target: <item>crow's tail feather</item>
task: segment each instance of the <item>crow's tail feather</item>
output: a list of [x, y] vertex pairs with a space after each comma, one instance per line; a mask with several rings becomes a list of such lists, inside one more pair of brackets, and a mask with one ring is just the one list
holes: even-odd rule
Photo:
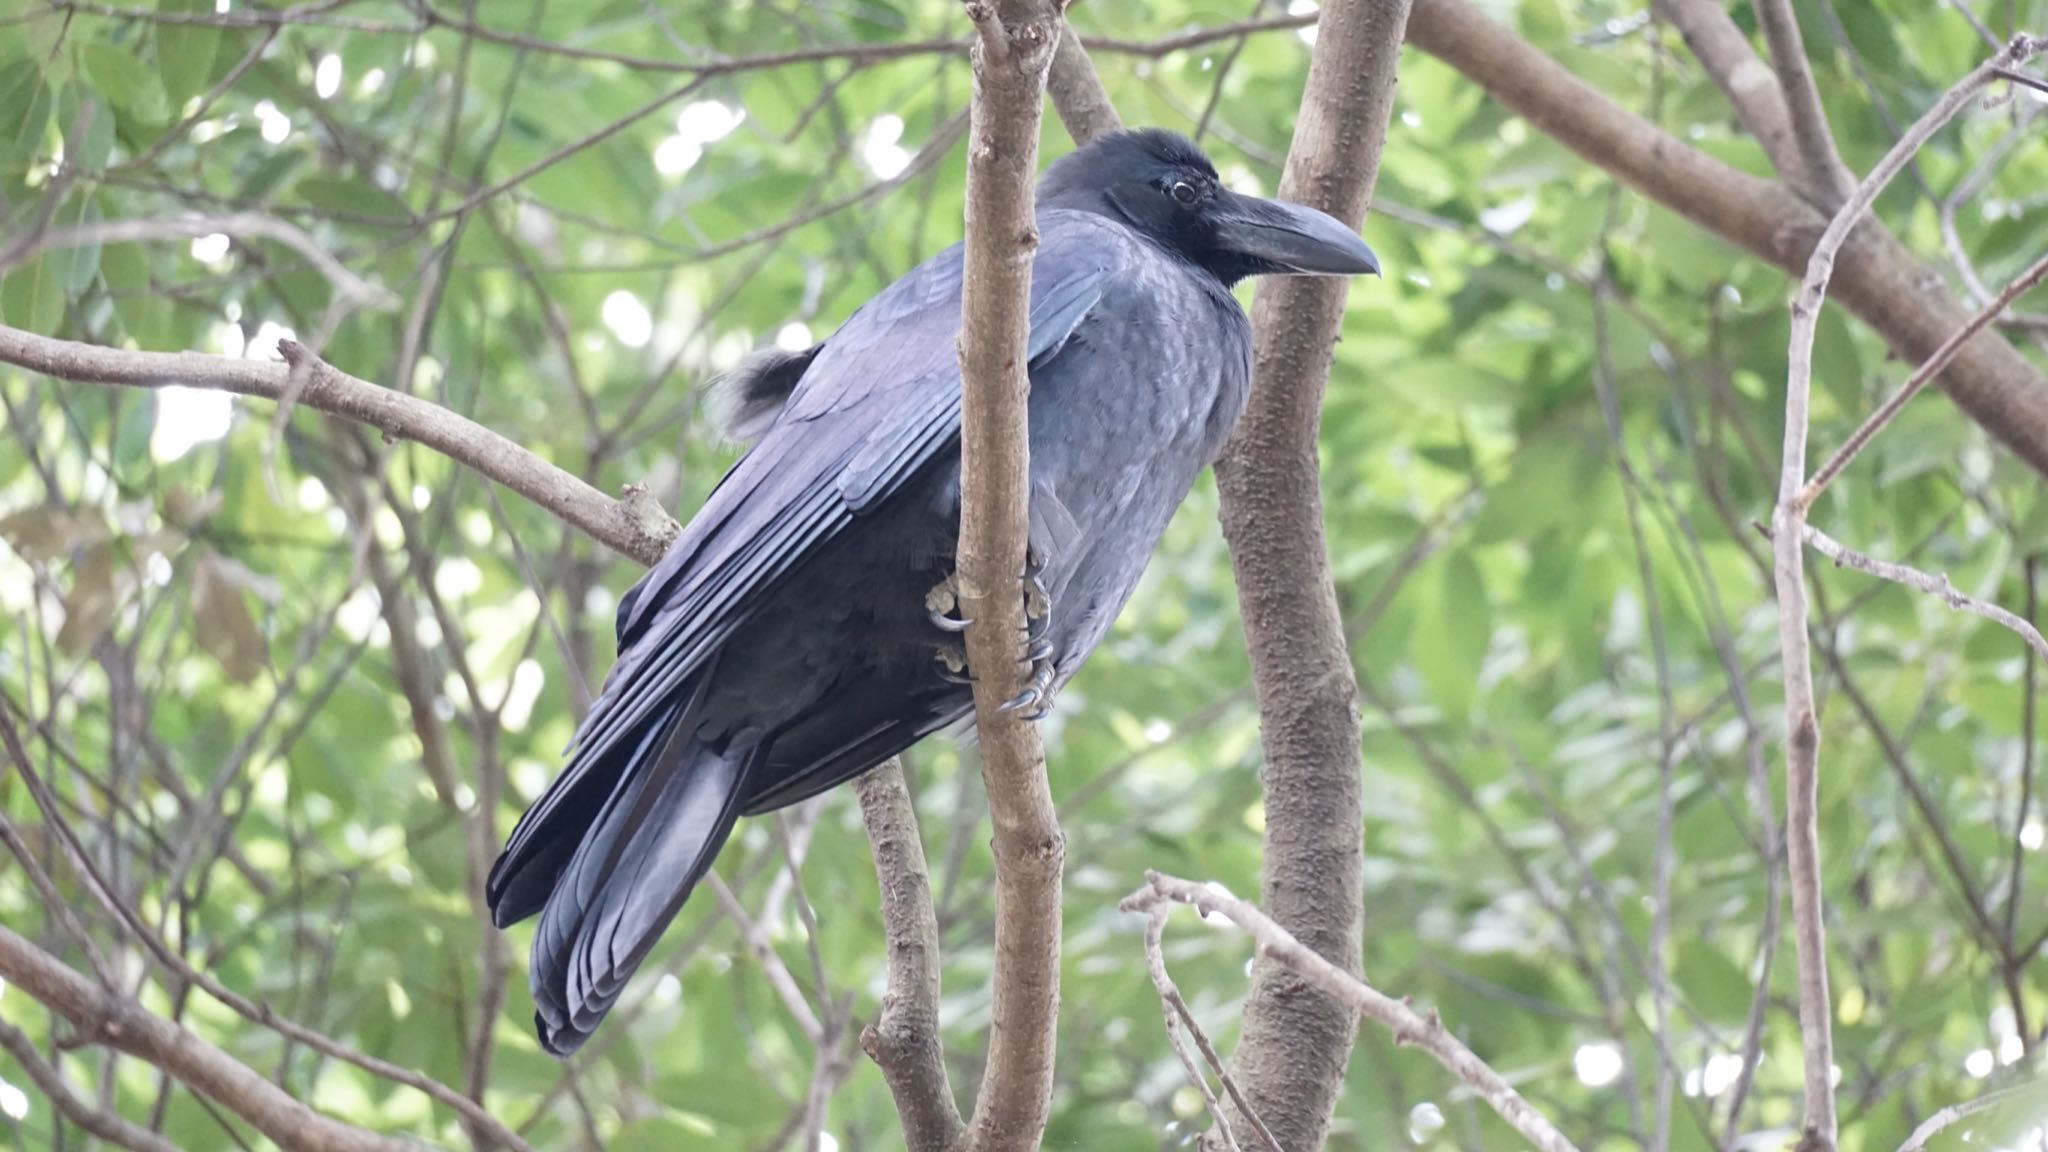
[[502, 925], [541, 912], [532, 948], [530, 979], [540, 1040], [547, 1051], [566, 1057], [588, 1039], [718, 853], [732, 829], [754, 748], [709, 745], [699, 739], [695, 699], [558, 780], [525, 817], [491, 877], [494, 916]]

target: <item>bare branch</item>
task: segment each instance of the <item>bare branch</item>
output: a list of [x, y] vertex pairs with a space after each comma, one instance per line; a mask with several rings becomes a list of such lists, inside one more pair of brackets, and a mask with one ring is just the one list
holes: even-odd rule
[[27, 237], [25, 245], [0, 263], [0, 271], [45, 251], [112, 244], [198, 238], [218, 234], [241, 240], [261, 239], [283, 244], [304, 258], [333, 288], [338, 302], [347, 306], [386, 311], [398, 308], [401, 300], [391, 290], [358, 277], [299, 227], [287, 221], [258, 213], [246, 212], [227, 215], [96, 221], [59, 229], [47, 229]]
[[[1781, 186], [1746, 175], [1689, 146], [1628, 111], [1464, 0], [1420, 0], [1409, 23], [1408, 42], [1444, 61], [1535, 127], [1650, 198], [1714, 233], [1796, 275], [1803, 274], [1812, 243], [1827, 223], [1809, 205]], [[1967, 319], [1938, 277], [1876, 223], [1865, 223], [1844, 244], [1834, 297], [1878, 332], [1896, 354], [1917, 364], [1925, 359]], [[1969, 416], [2036, 470], [2048, 476], [2048, 380], [2004, 340], [1985, 337], [1967, 342], [1940, 383]]]
[[0, 978], [70, 1022], [83, 1042], [99, 1044], [139, 1057], [171, 1074], [196, 1092], [227, 1107], [288, 1152], [411, 1152], [407, 1144], [317, 1113], [227, 1053], [189, 1031], [147, 1011], [130, 998], [98, 987], [10, 929], [0, 927]]
[[1969, 1101], [1941, 1108], [1916, 1127], [1897, 1152], [1921, 1152], [1937, 1134], [1957, 1122], [1970, 1116], [2010, 1102], [2016, 1098], [2037, 1094], [2040, 1090], [2039, 1083], [2025, 1083], [1992, 1092]]
[[1953, 609], [1986, 619], [2017, 634], [2044, 660], [2048, 660], [2048, 639], [2029, 621], [2003, 608], [1967, 596], [1954, 587], [1945, 574], [1931, 574], [1909, 566], [1876, 559], [1850, 548], [1810, 525], [1805, 525], [1803, 532], [1805, 542], [1840, 567], [1845, 567], [1917, 590], [1939, 599]]
[[1848, 196], [1853, 182], [1834, 144], [1789, 0], [1756, 0], [1754, 8], [1768, 45], [1801, 159], [1800, 167], [1792, 173], [1780, 170], [1808, 199], [1823, 210], [1832, 210]]
[[606, 546], [647, 566], [656, 563], [679, 528], [641, 488], [630, 485], [623, 499], [614, 500], [501, 435], [435, 404], [352, 377], [322, 362], [291, 341], [280, 342], [287, 364], [197, 354], [122, 351], [36, 335], [0, 324], [0, 361], [61, 380], [147, 389], [178, 385], [279, 400], [287, 396], [292, 363], [308, 365], [308, 379], [296, 402], [376, 428], [390, 436], [420, 443], [525, 496]]
[[892, 759], [853, 782], [876, 865], [887, 950], [887, 980], [880, 1017], [860, 1032], [860, 1046], [879, 1066], [895, 1100], [908, 1152], [944, 1152], [963, 1130], [945, 1066], [939, 1019], [940, 975], [938, 927], [916, 813], [906, 786], [900, 761]]
[[1169, 902], [1189, 905], [1206, 916], [1214, 912], [1225, 916], [1254, 939], [1259, 958], [1283, 965], [1329, 997], [1389, 1029], [1397, 1045], [1411, 1045], [1425, 1051], [1489, 1105], [1506, 1122], [1542, 1152], [1576, 1152], [1575, 1146], [1501, 1077], [1445, 1029], [1436, 1013], [1418, 1014], [1406, 1000], [1392, 999], [1318, 955], [1251, 903], [1227, 895], [1212, 886], [1148, 871], [1148, 882], [1119, 904], [1123, 911], [1147, 915]]
[[1803, 498], [1813, 352], [1817, 324], [1836, 256], [1883, 189], [1934, 132], [1963, 110], [1981, 88], [1996, 79], [1995, 69], [2015, 65], [2035, 52], [2033, 41], [2019, 37], [2003, 51], [1959, 82], [1907, 132], [1836, 213], [1810, 256], [1802, 287], [1792, 303], [1787, 378], [1785, 429], [1777, 505], [1772, 522], [1787, 739], [1787, 850], [1791, 888], [1804, 1070], [1803, 1151], [1830, 1152], [1836, 1146], [1837, 1125], [1833, 1083], [1833, 1043], [1817, 821], [1819, 730], [1813, 684], [1803, 561], [1807, 506]]
[[0, 1049], [7, 1052], [63, 1116], [91, 1135], [133, 1152], [181, 1152], [177, 1147], [156, 1133], [132, 1124], [115, 1114], [98, 1110], [72, 1093], [57, 1067], [44, 1060], [26, 1034], [4, 1021], [0, 1021]]
[[1024, 687], [1026, 624], [1019, 582], [1026, 553], [1029, 489], [1027, 338], [1032, 261], [1038, 242], [1033, 206], [1040, 118], [1048, 69], [1060, 38], [1061, 12], [1051, 0], [969, 0], [966, 7], [978, 30], [966, 189], [966, 237], [959, 356], [962, 371], [961, 518], [957, 570], [962, 615], [974, 621], [965, 636], [969, 666], [975, 671], [974, 699], [996, 860], [995, 957], [987, 1062], [964, 1143], [973, 1150], [1036, 1149], [1049, 1115], [1059, 992], [1060, 896], [1064, 851], [1036, 726], [1000, 706]]
[[1819, 469], [1796, 497], [1803, 508], [1809, 509], [1828, 484], [1948, 365], [1975, 334], [1998, 319], [2011, 303], [2048, 277], [2048, 255], [2043, 255], [1960, 328], [1919, 366], [1902, 386], [1865, 420]]
[[1783, 93], [1770, 66], [1755, 54], [1750, 42], [1718, 0], [1655, 0], [1655, 11], [1679, 30], [1688, 47], [1723, 93], [1741, 121], [1763, 149], [1774, 170], [1788, 180], [1799, 179], [1805, 169]]
[[1162, 1000], [1166, 1033], [1189, 1078], [1202, 1095], [1226, 1146], [1233, 1152], [1241, 1152], [1226, 1112], [1222, 1109], [1179, 1032], [1184, 1025], [1207, 1062], [1216, 1073], [1239, 1113], [1254, 1129], [1269, 1152], [1284, 1152], [1276, 1139], [1243, 1095], [1239, 1084], [1196, 1020], [1165, 965], [1163, 933], [1169, 909], [1164, 903], [1149, 911], [1144, 948], [1148, 972]]
[[[1266, 812], [1262, 898], [1276, 921], [1341, 972], [1360, 970], [1363, 881], [1362, 751], [1356, 683], [1339, 613], [1324, 533], [1317, 443], [1320, 409], [1349, 288], [1349, 280], [1277, 278], [1259, 284], [1254, 307], [1254, 384], [1246, 412], [1216, 467], [1224, 535], [1230, 548], [1261, 719]], [[1408, 0], [1339, 0], [1324, 6], [1279, 196], [1318, 207], [1355, 228], [1366, 214], [1393, 103], [1399, 50], [1409, 13]], [[1256, 964], [1234, 1061], [1249, 1101], [1286, 1148], [1321, 1147], [1356, 1036], [1356, 1015], [1303, 986], [1298, 971], [1262, 960]]]
[[1070, 25], [1063, 25], [1060, 42], [1054, 56], [1047, 82], [1048, 93], [1071, 139], [1078, 145], [1100, 135], [1121, 129], [1122, 123], [1079, 37]]

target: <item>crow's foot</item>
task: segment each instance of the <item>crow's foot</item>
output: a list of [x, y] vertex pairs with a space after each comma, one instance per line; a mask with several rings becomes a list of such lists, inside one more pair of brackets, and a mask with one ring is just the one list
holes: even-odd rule
[[962, 608], [959, 598], [956, 574], [949, 573], [942, 581], [927, 592], [924, 601], [930, 623], [944, 633], [963, 633], [973, 622], [960, 615]]
[[967, 670], [967, 664], [964, 646], [957, 639], [946, 639], [937, 645], [934, 655], [934, 663], [939, 677], [947, 682], [971, 686], [973, 681]]
[[1056, 672], [1051, 641], [1047, 639], [1040, 639], [1033, 643], [1027, 653], [1030, 676], [1026, 689], [1000, 705], [1000, 711], [1020, 713], [1025, 720], [1035, 721], [1042, 719], [1051, 712], [1055, 702], [1056, 692], [1053, 682]]
[[[1025, 664], [1030, 675], [1025, 690], [1002, 705], [1002, 711], [1022, 713], [1026, 719], [1038, 720], [1051, 711], [1054, 698], [1054, 647], [1048, 633], [1052, 615], [1052, 598], [1042, 576], [1047, 560], [1036, 546], [1027, 547], [1026, 564], [1021, 579], [1024, 613]], [[963, 615], [956, 574], [950, 574], [928, 591], [923, 601], [929, 622], [943, 634], [935, 646], [934, 663], [941, 680], [967, 685], [973, 682], [960, 636], [973, 622]]]
[[1041, 578], [1046, 563], [1043, 554], [1034, 546], [1027, 546], [1025, 571], [1022, 580], [1027, 633], [1035, 639], [1042, 636], [1050, 622], [1052, 606], [1051, 596]]

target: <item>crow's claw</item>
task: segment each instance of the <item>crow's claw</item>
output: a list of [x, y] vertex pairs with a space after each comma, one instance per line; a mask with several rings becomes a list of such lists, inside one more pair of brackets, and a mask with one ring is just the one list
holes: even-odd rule
[[998, 710], [1004, 713], [1016, 712], [1038, 703], [1041, 697], [1039, 691], [1035, 688], [1029, 688], [1001, 704]]
[[972, 621], [957, 614], [960, 609], [956, 579], [954, 575], [950, 575], [931, 589], [925, 597], [928, 619], [933, 626], [946, 633], [962, 633], [971, 625]]
[[1035, 640], [1028, 649], [1026, 655], [1026, 662], [1035, 669], [1043, 662], [1049, 661], [1053, 653], [1052, 640], [1042, 637]]
[[1020, 712], [1026, 720], [1039, 721], [1052, 710], [1056, 693], [1053, 685], [1056, 669], [1052, 656], [1051, 641], [1042, 639], [1032, 645], [1028, 653], [1031, 669], [1030, 682], [1024, 690], [1001, 705], [999, 710], [1006, 713]]
[[1025, 615], [1035, 635], [1049, 618], [1052, 606], [1050, 593], [1041, 578], [1045, 563], [1044, 557], [1035, 546], [1027, 546], [1026, 563], [1023, 580]]

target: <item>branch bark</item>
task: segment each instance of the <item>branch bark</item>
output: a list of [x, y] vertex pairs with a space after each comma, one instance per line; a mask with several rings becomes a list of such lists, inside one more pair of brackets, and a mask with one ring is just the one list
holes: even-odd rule
[[[291, 341], [280, 342], [285, 364], [199, 354], [117, 350], [57, 339], [0, 325], [0, 361], [65, 381], [146, 389], [186, 386], [296, 403], [378, 429], [388, 436], [420, 443], [519, 493], [619, 553], [648, 567], [658, 561], [679, 528], [643, 490], [630, 486], [623, 499], [611, 499], [571, 474], [543, 460], [506, 437], [439, 406], [343, 373]], [[302, 387], [292, 379], [294, 372], [304, 372]]]
[[1744, 127], [1756, 138], [1776, 172], [1789, 181], [1798, 179], [1805, 165], [1793, 129], [1784, 94], [1771, 67], [1756, 54], [1749, 41], [1718, 0], [1655, 0], [1654, 11], [1677, 28], [1687, 45], [1732, 106]]
[[[1356, 974], [1335, 965], [1297, 939], [1255, 905], [1223, 894], [1213, 887], [1148, 871], [1148, 883], [1119, 904], [1126, 913], [1153, 914], [1170, 902], [1193, 906], [1205, 916], [1213, 912], [1226, 916], [1256, 942], [1259, 965], [1283, 965], [1354, 1018], [1361, 1014], [1388, 1028], [1397, 1045], [1412, 1045], [1430, 1054], [1541, 1152], [1577, 1152], [1575, 1146], [1489, 1066], [1445, 1029], [1436, 1013], [1418, 1014], [1405, 999], [1393, 999], [1364, 983]], [[1319, 1143], [1286, 1147], [1317, 1148]]]
[[1121, 129], [1122, 123], [1079, 37], [1070, 25], [1064, 25], [1047, 81], [1048, 93], [1070, 137], [1076, 145], [1084, 144], [1094, 137]]
[[1779, 170], [1814, 205], [1824, 211], [1834, 211], [1849, 195], [1853, 182], [1835, 146], [1807, 58], [1790, 0], [1756, 0], [1755, 11], [1769, 48], [1801, 162], [1794, 171]]
[[146, 1011], [132, 999], [100, 988], [18, 934], [0, 926], [0, 978], [67, 1020], [84, 1040], [134, 1055], [160, 1068], [200, 1094], [222, 1104], [288, 1152], [412, 1152], [409, 1144], [340, 1122], [312, 1110], [222, 1050], [181, 1027]]
[[133, 1152], [181, 1152], [177, 1147], [157, 1133], [130, 1123], [117, 1115], [96, 1109], [73, 1094], [55, 1063], [44, 1060], [26, 1034], [4, 1021], [0, 1021], [0, 1045], [27, 1074], [59, 1113], [92, 1136]]
[[[1356, 688], [1324, 539], [1317, 446], [1321, 406], [1349, 285], [1345, 279], [1275, 279], [1261, 282], [1254, 305], [1254, 386], [1246, 414], [1216, 467], [1223, 531], [1230, 548], [1261, 719], [1266, 807], [1262, 902], [1279, 924], [1339, 971], [1355, 974], [1360, 968], [1363, 879], [1362, 751]], [[1410, 8], [1406, 0], [1342, 0], [1323, 6], [1305, 90], [1279, 194], [1322, 209], [1355, 228], [1365, 216], [1391, 112], [1399, 49]], [[1234, 1065], [1253, 1109], [1286, 1148], [1321, 1147], [1356, 1034], [1356, 1014], [1296, 970], [1262, 956], [1255, 966]]]
[[861, 1032], [860, 1046], [879, 1066], [895, 1100], [908, 1152], [942, 1152], [953, 1145], [963, 1129], [945, 1066], [938, 1007], [941, 989], [938, 927], [915, 808], [906, 787], [900, 761], [893, 759], [853, 783], [876, 864], [888, 955], [887, 978], [880, 1018]]
[[[1785, 187], [1746, 175], [1688, 146], [1629, 112], [1464, 0], [1418, 0], [1408, 27], [1410, 43], [1447, 63], [1535, 127], [1644, 195], [1795, 276], [1801, 274], [1827, 219]], [[1937, 275], [1874, 221], [1866, 221], [1851, 233], [1838, 258], [1833, 296], [1882, 336], [1897, 356], [1921, 363], [1968, 319]], [[2048, 380], [2002, 338], [1982, 334], [1966, 343], [1938, 382], [1963, 411], [2038, 472], [2048, 476]]]
[[977, 28], [966, 196], [965, 262], [959, 352], [962, 374], [961, 523], [956, 569], [961, 611], [974, 622], [965, 633], [996, 861], [995, 954], [987, 1062], [962, 1147], [979, 1151], [1036, 1149], [1049, 1116], [1059, 997], [1060, 895], [1064, 853], [1037, 728], [1000, 705], [1025, 687], [1025, 620], [1019, 581], [1027, 547], [1029, 483], [1027, 340], [1032, 262], [1038, 242], [1033, 205], [1039, 131], [1047, 74], [1061, 35], [1061, 10], [1052, 0], [968, 0], [967, 9]]

